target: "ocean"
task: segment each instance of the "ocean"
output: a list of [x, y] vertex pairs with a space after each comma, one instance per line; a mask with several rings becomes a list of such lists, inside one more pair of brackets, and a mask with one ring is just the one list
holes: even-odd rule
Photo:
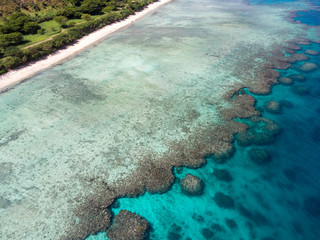
[[[251, 1], [185, 0], [176, 0], [145, 17], [131, 26], [113, 35], [69, 60], [43, 72], [0, 95], [0, 214], [0, 239], [70, 239], [107, 240], [105, 226], [109, 222], [104, 212], [110, 210], [113, 217], [123, 209], [135, 212], [145, 218], [152, 225], [148, 236], [153, 240], [206, 240], [210, 239], [251, 240], [320, 240], [320, 125], [318, 118], [320, 111], [320, 68], [307, 72], [299, 68], [305, 63], [314, 63], [320, 66], [320, 56], [309, 50], [320, 51], [320, 44], [313, 42], [296, 51], [308, 55], [308, 60], [295, 62], [286, 70], [277, 70], [281, 77], [289, 77], [292, 81], [274, 85], [270, 93], [261, 95], [250, 92], [250, 76], [262, 65], [272, 49], [306, 31], [309, 37], [320, 39], [312, 29], [320, 24], [319, 1]], [[235, 148], [232, 158], [219, 162], [214, 154], [205, 155], [206, 163], [199, 168], [173, 167], [175, 180], [169, 191], [160, 194], [147, 192], [137, 197], [125, 197], [125, 188], [136, 183], [134, 177], [137, 172], [146, 183], [153, 168], [187, 164], [192, 150], [200, 152], [201, 140], [209, 142], [206, 133], [214, 131], [216, 126], [236, 126], [221, 117], [221, 112], [233, 109], [233, 102], [226, 99], [226, 93], [241, 87], [240, 95], [251, 95], [256, 100], [255, 106], [262, 116], [246, 119], [235, 117], [234, 121], [247, 124], [249, 128], [244, 134], [236, 134], [232, 143]], [[202, 179], [205, 187], [202, 196], [188, 196], [181, 191], [180, 180], [187, 174], [193, 174]], [[293, 24], [284, 17], [298, 9]], [[215, 136], [223, 146], [228, 146], [230, 139], [226, 133], [225, 140]], [[137, 184], [138, 193], [143, 192], [143, 186]], [[194, 150], [190, 143], [198, 143]], [[151, 166], [143, 171], [140, 166]], [[249, 110], [240, 108], [240, 113]], [[275, 108], [267, 108], [271, 103]], [[105, 209], [115, 199], [112, 205]]]
[[[175, 176], [179, 179], [190, 173], [202, 178], [205, 183], [205, 190], [202, 196], [187, 196], [182, 193], [178, 181], [169, 192], [162, 194], [151, 194], [147, 193], [137, 198], [121, 198], [117, 200], [112, 210], [115, 215], [122, 209], [132, 211], [146, 218], [152, 225], [150, 239], [186, 240], [190, 239], [197, 240], [219, 239], [242, 240], [282, 240], [286, 239], [299, 240], [320, 240], [320, 125], [319, 121], [320, 111], [320, 69], [307, 74], [298, 70], [304, 62], [311, 62], [320, 65], [320, 55], [315, 56], [309, 55], [310, 60], [293, 64], [288, 70], [279, 70], [281, 77], [288, 77], [301, 74], [306, 78], [301, 81], [295, 79], [292, 85], [274, 85], [270, 94], [266, 95], [257, 95], [251, 94], [257, 101], [256, 106], [262, 113], [262, 117], [273, 120], [280, 126], [281, 132], [272, 143], [257, 147], [265, 149], [270, 153], [272, 160], [264, 164], [258, 164], [250, 159], [248, 152], [258, 146], [241, 147], [235, 141], [236, 153], [226, 164], [217, 164], [211, 159], [207, 159], [207, 164], [200, 169], [175, 169]], [[315, 26], [320, 25], [320, 14], [319, 10], [298, 12], [294, 20], [307, 25]], [[219, 207], [214, 201], [214, 197], [217, 192], [221, 192], [231, 197], [235, 203], [234, 207], [227, 209]], [[278, 113], [271, 113], [266, 110], [266, 104], [270, 101], [280, 102], [282, 110]], [[304, 53], [308, 50], [314, 50], [320, 52], [320, 44], [312, 43], [308, 45], [302, 45], [298, 53]], [[248, 1], [252, 4], [270, 5], [295, 1], [260, 0], [262, 1]], [[226, 171], [231, 177], [225, 179], [216, 177], [217, 169]], [[103, 232], [96, 235], [88, 237], [87, 240], [97, 240], [108, 239]], [[310, 1], [319, 9], [320, 2]], [[304, 89], [305, 93], [299, 93], [299, 89]]]

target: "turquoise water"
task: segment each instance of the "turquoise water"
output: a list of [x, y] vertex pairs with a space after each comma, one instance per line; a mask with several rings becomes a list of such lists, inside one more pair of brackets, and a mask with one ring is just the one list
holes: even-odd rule
[[[140, 214], [152, 223], [151, 239], [168, 239], [172, 240], [199, 239], [257, 239], [261, 240], [282, 239], [299, 239], [318, 240], [320, 235], [320, 188], [319, 184], [320, 170], [320, 127], [318, 119], [320, 110], [320, 70], [312, 73], [303, 75], [308, 79], [304, 82], [296, 82], [291, 86], [276, 85], [273, 89], [272, 94], [265, 96], [254, 96], [257, 100], [257, 107], [263, 107], [268, 100], [289, 101], [293, 106], [283, 107], [281, 114], [275, 115], [265, 111], [262, 116], [273, 120], [281, 126], [282, 131], [274, 143], [264, 147], [271, 152], [273, 162], [263, 165], [258, 165], [249, 158], [247, 153], [250, 148], [241, 147], [236, 145], [237, 150], [235, 156], [225, 164], [217, 164], [209, 159], [207, 164], [202, 168], [195, 170], [186, 168], [180, 173], [175, 174], [179, 180], [187, 173], [191, 173], [200, 177], [204, 180], [206, 185], [204, 195], [197, 197], [190, 197], [182, 194], [178, 182], [174, 185], [172, 190], [165, 194], [146, 194], [138, 198], [122, 198], [117, 201], [118, 206], [112, 210], [116, 215], [120, 209], [126, 209]], [[235, 202], [235, 209], [223, 209], [218, 207], [213, 199], [216, 192], [222, 192], [232, 197]], [[228, 170], [232, 177], [232, 182], [219, 181], [213, 174], [215, 168]], [[294, 93], [293, 88], [299, 86], [307, 87], [311, 92], [305, 96], [299, 96]], [[296, 70], [281, 71], [282, 77], [301, 73]], [[302, 48], [301, 53], [308, 49], [320, 50], [320, 45], [313, 44]], [[227, 223], [231, 218], [238, 226], [232, 229]], [[312, 62], [320, 63], [320, 56], [310, 57]], [[91, 237], [87, 239], [108, 239], [100, 232], [100, 238]], [[314, 205], [310, 199], [315, 199]], [[302, 63], [298, 63], [294, 66], [298, 66]]]
[[[140, 164], [162, 165], [160, 161], [178, 161], [181, 156], [177, 151], [182, 146], [193, 149], [185, 140], [200, 139], [203, 133], [215, 126], [225, 124], [219, 114], [219, 110], [232, 109], [233, 105], [222, 97], [236, 86], [248, 85], [247, 74], [253, 74], [252, 70], [261, 67], [265, 55], [269, 55], [269, 49], [301, 34], [306, 30], [300, 25], [289, 23], [283, 19], [288, 13], [279, 6], [261, 5], [247, 6], [240, 0], [227, 1], [213, 0], [176, 0], [150, 14], [126, 29], [115, 34], [71, 59], [35, 76], [0, 96], [0, 239], [24, 239], [28, 240], [75, 239], [74, 234], [80, 236], [103, 229], [104, 218], [96, 218], [97, 210], [108, 205], [115, 189], [121, 189], [122, 183], [130, 185], [132, 174], [139, 171]], [[281, 114], [275, 115], [264, 112], [263, 116], [273, 119], [282, 127], [282, 133], [273, 144], [265, 146], [272, 156], [272, 162], [261, 165], [255, 163], [247, 156], [251, 147], [241, 147], [235, 142], [236, 152], [233, 158], [223, 164], [217, 164], [211, 159], [200, 169], [175, 169], [177, 181], [169, 192], [162, 194], [146, 194], [138, 198], [121, 198], [113, 206], [112, 210], [116, 215], [121, 208], [135, 211], [147, 219], [152, 226], [151, 239], [264, 239], [317, 239], [319, 226], [317, 210], [319, 168], [317, 159], [319, 126], [316, 120], [318, 112], [318, 72], [307, 74], [307, 82], [295, 82], [293, 87], [276, 86], [270, 96], [254, 96], [258, 99], [257, 106], [264, 106], [266, 101], [274, 98], [288, 101]], [[187, 173], [192, 173], [202, 178], [206, 185], [203, 196], [191, 197], [181, 194], [178, 180]], [[219, 208], [214, 199], [217, 193], [227, 194], [235, 201], [231, 209]], [[221, 182], [216, 176], [217, 169], [229, 171], [230, 177]], [[296, 95], [297, 90], [307, 93], [305, 88], [296, 89], [300, 84], [309, 88], [310, 95]], [[263, 122], [251, 123], [252, 127], [259, 132], [263, 127]], [[105, 232], [87, 239], [106, 239]], [[294, 70], [280, 72], [289, 75], [298, 71]], [[311, 57], [311, 61], [319, 62], [319, 56]], [[306, 48], [319, 49], [314, 43]], [[284, 6], [297, 7], [289, 3]], [[97, 224], [91, 222], [98, 219]]]
[[[320, 160], [320, 126], [319, 122], [320, 106], [320, 70], [310, 73], [301, 73], [297, 68], [305, 62], [298, 62], [291, 68], [285, 71], [280, 71], [282, 77], [297, 74], [303, 74], [307, 80], [302, 82], [294, 81], [292, 86], [277, 85], [273, 87], [271, 94], [265, 96], [253, 95], [257, 100], [257, 107], [263, 110], [262, 116], [275, 121], [282, 129], [281, 133], [272, 144], [262, 147], [271, 153], [272, 161], [262, 165], [253, 162], [248, 155], [248, 150], [253, 147], [241, 147], [236, 144], [236, 155], [225, 164], [218, 164], [209, 159], [205, 166], [197, 170], [184, 168], [174, 171], [178, 181], [168, 193], [152, 195], [148, 193], [138, 198], [121, 198], [115, 203], [116, 207], [112, 208], [114, 214], [118, 213], [121, 208], [136, 212], [144, 217], [152, 224], [151, 239], [185, 240], [190, 239], [200, 240], [205, 239], [239, 239], [280, 240], [285, 239], [300, 240], [320, 240]], [[206, 185], [204, 195], [195, 197], [190, 197], [182, 194], [178, 180], [189, 172], [203, 179]], [[235, 207], [230, 209], [219, 208], [213, 199], [217, 192], [222, 192], [232, 197], [235, 203]], [[306, 24], [315, 25], [319, 24], [319, 15], [311, 11], [299, 14], [297, 19]], [[271, 100], [279, 101], [282, 105], [281, 114], [272, 114], [265, 110], [265, 104]], [[220, 181], [213, 175], [214, 169], [225, 169], [232, 175], [232, 181]], [[320, 45], [313, 43], [309, 46], [302, 46], [301, 54], [310, 49], [320, 51]], [[90, 235], [87, 240], [107, 239], [104, 233], [99, 233], [99, 237]], [[269, 4], [282, 1], [250, 1], [254, 4]], [[308, 61], [320, 64], [320, 55], [311, 57]], [[300, 87], [306, 88], [305, 94], [299, 95], [296, 90]]]
[[[317, 240], [320, 235], [320, 224], [319, 205], [313, 206], [314, 216], [304, 206], [310, 197], [315, 197], [318, 205], [320, 200], [319, 178], [320, 174], [320, 126], [318, 120], [320, 108], [320, 70], [311, 74], [305, 74], [307, 81], [302, 83], [296, 82], [293, 87], [304, 86], [311, 90], [308, 96], [298, 96], [294, 94], [291, 87], [279, 85], [274, 87], [271, 95], [265, 96], [254, 96], [257, 100], [257, 107], [263, 107], [266, 101], [273, 100], [281, 101], [285, 100], [292, 103], [293, 108], [283, 107], [282, 114], [276, 115], [264, 112], [262, 116], [272, 119], [282, 127], [282, 133], [274, 144], [267, 146], [272, 155], [273, 161], [267, 165], [261, 166], [252, 162], [247, 155], [248, 148], [237, 147], [237, 151], [234, 157], [225, 164], [219, 165], [209, 160], [205, 167], [197, 170], [183, 169], [182, 173], [176, 174], [178, 179], [188, 173], [192, 173], [202, 178], [206, 182], [205, 194], [199, 197], [189, 197], [182, 194], [178, 183], [174, 185], [172, 190], [165, 194], [146, 195], [133, 199], [125, 198], [117, 200], [121, 207], [112, 209], [116, 215], [120, 209], [135, 211], [150, 221], [154, 229], [151, 233], [151, 239], [204, 239], [302, 239]], [[233, 209], [220, 209], [213, 200], [215, 192], [225, 192], [233, 198], [237, 207]], [[213, 173], [213, 168], [227, 169], [233, 178], [232, 182], [222, 182], [216, 179]], [[202, 236], [206, 228], [215, 233], [213, 238]], [[227, 224], [228, 219], [234, 220], [238, 227], [232, 230]], [[283, 76], [299, 73], [299, 71], [290, 70], [282, 72]], [[303, 49], [315, 49], [320, 50], [320, 46], [314, 44]], [[311, 57], [311, 61], [320, 62], [320, 57]], [[176, 230], [176, 225], [182, 228], [181, 232]]]

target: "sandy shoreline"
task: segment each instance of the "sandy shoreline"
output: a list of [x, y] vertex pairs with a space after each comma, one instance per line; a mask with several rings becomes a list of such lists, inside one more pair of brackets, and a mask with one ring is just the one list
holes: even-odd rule
[[120, 30], [129, 26], [145, 16], [152, 11], [172, 1], [173, 0], [158, 0], [160, 1], [152, 3], [143, 10], [134, 14], [123, 20], [104, 27], [78, 40], [73, 44], [64, 49], [58, 51], [49, 55], [43, 59], [41, 59], [25, 66], [8, 72], [0, 76], [0, 92], [14, 85], [19, 83], [36, 74], [44, 70], [52, 67], [83, 51], [94, 44], [102, 40], [106, 37]]

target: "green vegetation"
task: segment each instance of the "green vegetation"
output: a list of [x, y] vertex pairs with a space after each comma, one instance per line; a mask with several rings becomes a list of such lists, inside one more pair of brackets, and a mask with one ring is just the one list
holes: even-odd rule
[[2, 16], [0, 20], [0, 74], [16, 67], [38, 59], [55, 51], [96, 30], [104, 26], [123, 19], [137, 11], [141, 10], [147, 5], [157, 0], [126, 0], [122, 1], [114, 0], [51, 0], [47, 1], [27, 0], [23, 1], [13, 0], [0, 0], [0, 12]]

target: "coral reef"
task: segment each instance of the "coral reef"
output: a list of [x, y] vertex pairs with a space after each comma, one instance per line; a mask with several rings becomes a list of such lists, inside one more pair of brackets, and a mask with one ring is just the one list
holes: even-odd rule
[[293, 63], [299, 61], [304, 61], [309, 60], [309, 57], [307, 55], [300, 53], [296, 53], [292, 54], [289, 58], [289, 62]]
[[309, 55], [319, 55], [319, 52], [315, 50], [306, 50], [306, 52], [305, 53]]
[[304, 72], [311, 72], [317, 69], [318, 68], [317, 64], [313, 63], [304, 63], [299, 69]]
[[171, 169], [159, 167], [155, 167], [150, 169], [149, 173], [149, 177], [147, 179], [146, 190], [151, 193], [163, 193], [168, 191], [171, 187], [174, 182], [174, 176], [172, 173], [172, 167]]
[[271, 101], [267, 102], [265, 107], [267, 111], [271, 113], [276, 114], [281, 112], [281, 106], [279, 102], [275, 101]]
[[183, 193], [190, 195], [200, 195], [203, 193], [204, 185], [203, 181], [198, 177], [191, 174], [187, 174], [181, 181], [181, 189]]
[[279, 82], [284, 85], [290, 85], [294, 82], [293, 81], [291, 78], [287, 77], [283, 77], [279, 79]]
[[249, 155], [252, 160], [256, 163], [262, 165], [260, 164], [265, 164], [271, 161], [271, 157], [270, 153], [266, 150], [261, 148], [251, 148], [248, 152]]
[[254, 136], [247, 131], [243, 132], [242, 132], [238, 134], [237, 139], [238, 145], [244, 147], [250, 146], [253, 142], [254, 140]]
[[214, 200], [215, 202], [220, 208], [231, 209], [235, 207], [235, 204], [233, 198], [221, 192], [217, 192], [214, 197]]
[[224, 163], [234, 155], [235, 151], [235, 150], [234, 146], [232, 146], [226, 151], [224, 151], [214, 154], [213, 158], [214, 162], [219, 163], [217, 164], [222, 164]]
[[279, 127], [276, 123], [271, 120], [262, 117], [256, 116], [255, 116], [246, 121], [249, 126], [249, 129], [245, 131], [239, 133], [237, 137], [238, 145], [244, 147], [250, 146], [251, 144], [260, 145], [264, 145], [269, 144], [273, 142], [276, 135], [280, 132], [280, 128]]
[[121, 210], [115, 217], [113, 222], [109, 229], [107, 231], [107, 237], [111, 240], [142, 240], [146, 238], [148, 232], [149, 224], [147, 220], [136, 214], [128, 211], [126, 210]]

